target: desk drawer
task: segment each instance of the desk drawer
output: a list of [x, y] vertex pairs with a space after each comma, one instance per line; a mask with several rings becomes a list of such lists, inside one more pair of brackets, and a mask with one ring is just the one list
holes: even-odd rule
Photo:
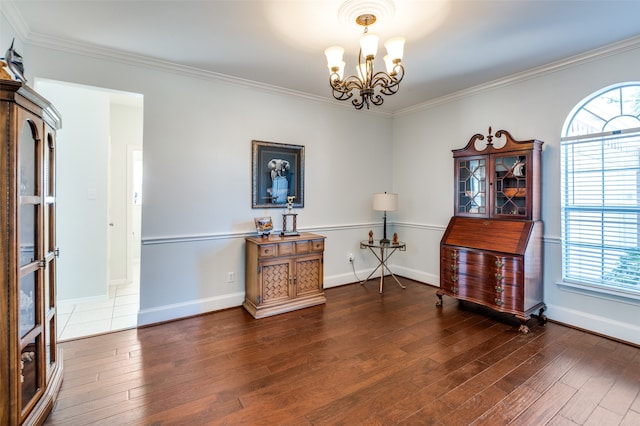
[[280, 256], [293, 254], [294, 252], [294, 243], [292, 242], [286, 242], [282, 243], [278, 243], [278, 255]]
[[276, 244], [266, 244], [268, 245], [263, 245], [259, 246], [259, 257], [272, 257], [276, 255]]

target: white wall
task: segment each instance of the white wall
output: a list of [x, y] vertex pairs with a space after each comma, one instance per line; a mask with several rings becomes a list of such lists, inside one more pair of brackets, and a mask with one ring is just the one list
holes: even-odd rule
[[394, 188], [404, 195], [397, 216], [397, 231], [412, 243], [405, 257], [395, 260], [402, 263], [408, 277], [416, 269], [418, 276], [425, 274], [435, 279], [438, 275], [437, 262], [440, 238], [453, 211], [453, 160], [451, 150], [464, 147], [475, 133], [487, 134], [488, 127], [492, 126], [494, 132], [500, 129], [508, 130], [516, 139], [538, 139], [543, 141], [542, 165], [542, 218], [545, 224], [544, 241], [544, 299], [548, 308], [548, 318], [631, 342], [640, 343], [640, 302], [632, 300], [613, 300], [569, 290], [556, 284], [561, 281], [560, 172], [559, 152], [562, 127], [573, 107], [586, 97], [599, 89], [618, 82], [637, 81], [640, 64], [640, 48], [637, 44], [597, 58], [543, 73], [533, 73], [510, 84], [451, 99], [416, 112], [404, 114], [394, 120]]
[[[170, 70], [164, 71], [27, 45], [24, 56], [29, 58], [29, 74], [44, 78], [137, 93], [144, 95], [144, 163], [142, 220], [141, 289], [140, 323], [145, 324], [242, 304], [244, 295], [244, 237], [254, 233], [253, 217], [271, 215], [278, 224], [282, 209], [251, 209], [251, 139], [305, 145], [305, 208], [298, 210], [298, 229], [326, 235], [325, 286], [332, 286], [355, 281], [346, 257], [349, 252], [356, 254], [356, 264], [363, 273], [373, 266], [373, 257], [359, 251], [359, 243], [372, 227], [379, 234], [380, 218], [370, 207], [373, 192], [391, 190], [392, 129], [391, 118], [294, 96], [226, 83], [204, 76], [192, 76]], [[227, 283], [227, 272], [235, 272], [236, 282]]]
[[[46, 95], [63, 117], [63, 128], [57, 133], [57, 167], [56, 171], [57, 211], [57, 243], [61, 254], [58, 265], [58, 300], [93, 299], [107, 299], [107, 218], [108, 192], [107, 179], [109, 131], [109, 96], [103, 93], [73, 86], [62, 86], [46, 81], [38, 81], [38, 90]], [[65, 110], [73, 109], [76, 113], [65, 116]]]

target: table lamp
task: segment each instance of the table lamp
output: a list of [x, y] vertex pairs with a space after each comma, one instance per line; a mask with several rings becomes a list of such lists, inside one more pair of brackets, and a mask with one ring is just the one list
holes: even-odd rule
[[384, 213], [383, 218], [384, 222], [383, 233], [383, 239], [379, 240], [381, 244], [389, 244], [390, 240], [387, 237], [387, 211], [397, 211], [397, 193], [389, 193], [385, 192], [383, 193], [378, 193], [374, 194], [373, 203], [373, 207], [374, 211], [383, 211]]

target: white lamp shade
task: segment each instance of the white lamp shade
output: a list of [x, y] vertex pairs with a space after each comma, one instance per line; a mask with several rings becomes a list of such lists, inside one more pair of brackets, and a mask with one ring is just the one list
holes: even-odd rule
[[366, 33], [361, 37], [360, 42], [363, 57], [366, 58], [370, 56], [375, 57], [378, 48], [378, 44], [379, 38], [377, 34], [373, 33]]
[[343, 64], [343, 60], [344, 48], [337, 46], [333, 46], [325, 49], [325, 53], [327, 60], [327, 64], [330, 71], [334, 67], [339, 68]]
[[374, 194], [373, 201], [373, 210], [378, 211], [397, 211], [397, 203], [398, 193], [384, 193], [378, 193]]
[[387, 53], [391, 60], [402, 60], [405, 40], [405, 38], [401, 37], [394, 37], [396, 38], [389, 39], [384, 45], [387, 51]]

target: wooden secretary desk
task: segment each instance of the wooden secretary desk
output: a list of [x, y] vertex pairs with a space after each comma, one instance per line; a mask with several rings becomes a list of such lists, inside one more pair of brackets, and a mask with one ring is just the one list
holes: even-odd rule
[[[539, 318], [544, 321], [544, 311], [542, 273], [542, 236], [543, 224], [540, 217], [541, 179], [541, 153], [543, 142], [537, 140], [517, 141], [506, 130], [499, 130], [493, 137], [490, 127], [484, 148], [478, 148], [486, 138], [480, 134], [475, 134], [464, 148], [453, 151], [455, 171], [454, 212], [442, 238], [440, 248], [440, 288], [437, 293], [439, 307], [444, 295], [476, 303], [500, 312], [514, 314], [521, 322], [520, 331], [526, 334], [529, 330], [526, 323], [537, 310]], [[499, 148], [493, 145], [493, 138], [505, 140]]]
[[57, 253], [55, 237], [55, 131], [60, 128], [61, 120], [59, 114], [51, 104], [22, 82], [0, 80], [0, 107], [2, 111], [0, 123], [0, 187], [3, 199], [0, 205], [0, 281], [3, 286], [0, 301], [0, 425], [21, 425], [42, 424], [51, 410], [62, 381], [63, 372], [61, 350], [57, 347], [56, 328], [56, 271]]

